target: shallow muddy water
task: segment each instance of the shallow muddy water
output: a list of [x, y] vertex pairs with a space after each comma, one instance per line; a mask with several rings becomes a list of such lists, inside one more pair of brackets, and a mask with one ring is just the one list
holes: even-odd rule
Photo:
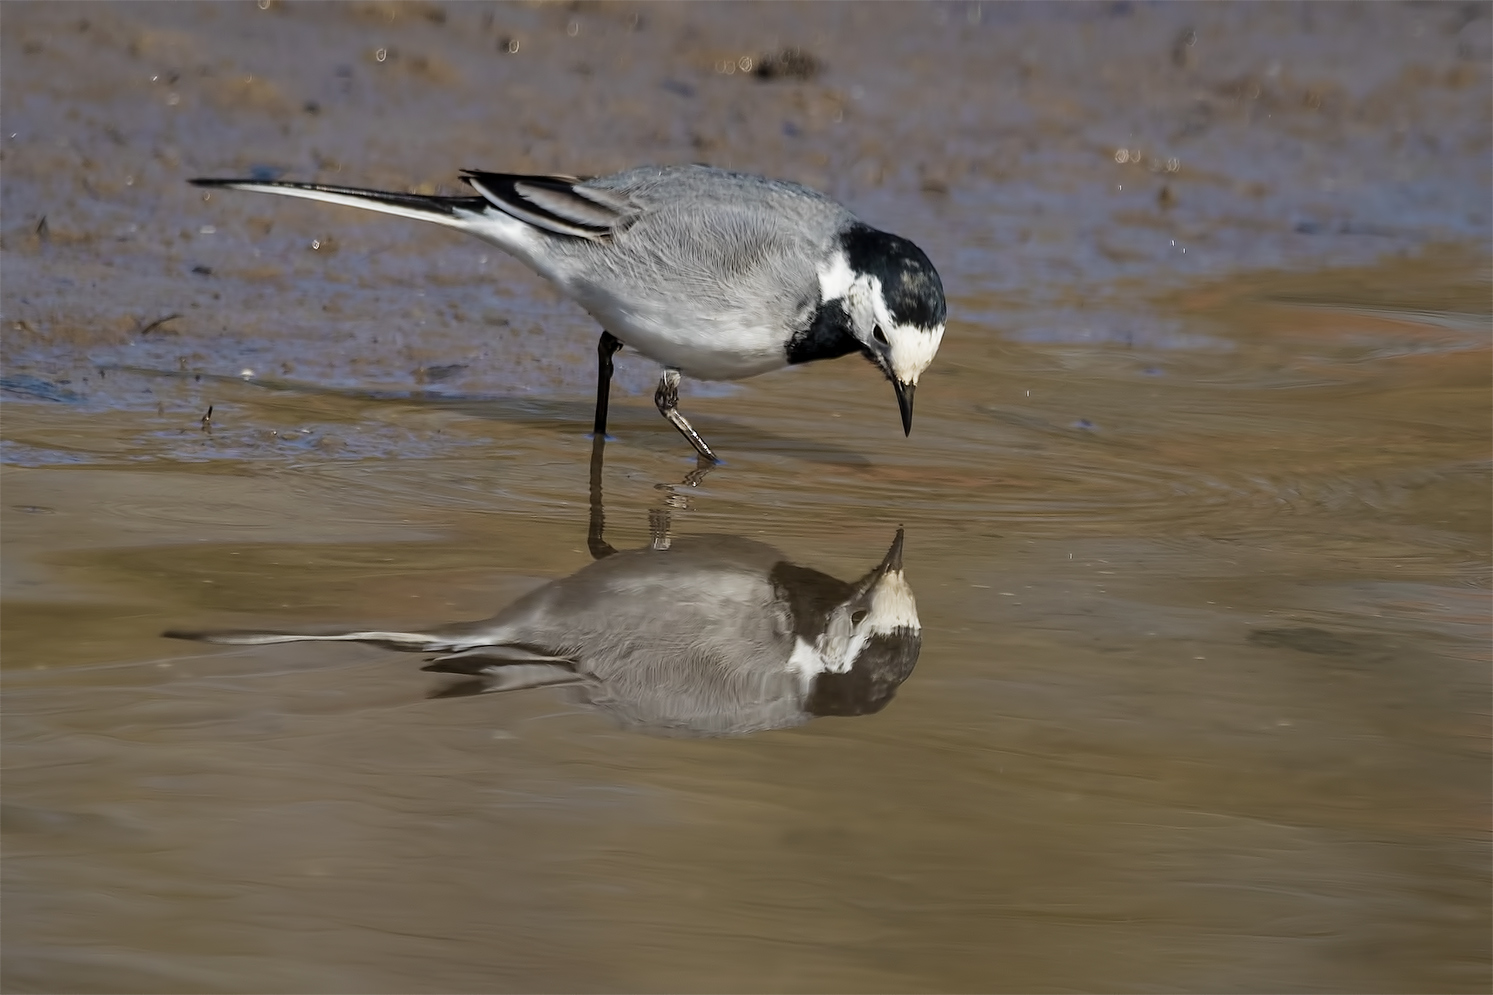
[[[4, 990], [10, 991], [1485, 991], [1489, 985], [1490, 393], [1487, 9], [1455, 5], [311, 6], [224, 6], [6, 4], [3, 37], [3, 352]], [[682, 408], [728, 461], [691, 487], [692, 456], [649, 402], [654, 369], [623, 351], [606, 461], [593, 481], [587, 430], [596, 328], [585, 315], [480, 243], [394, 219], [187, 188], [185, 177], [266, 168], [366, 185], [449, 184], [458, 167], [603, 171], [646, 160], [703, 160], [810, 181], [927, 249], [949, 289], [950, 327], [904, 440], [890, 387], [851, 358], [728, 385], [686, 384]], [[570, 687], [440, 699], [452, 679], [419, 670], [427, 656], [341, 642], [227, 647], [162, 638], [167, 629], [414, 630], [479, 619], [588, 565], [598, 514], [614, 547], [775, 548], [784, 561], [852, 583], [879, 564], [898, 530], [923, 637], [915, 668], [882, 706], [733, 737], [670, 736]], [[822, 61], [814, 79], [765, 81], [721, 67], [793, 43]]]

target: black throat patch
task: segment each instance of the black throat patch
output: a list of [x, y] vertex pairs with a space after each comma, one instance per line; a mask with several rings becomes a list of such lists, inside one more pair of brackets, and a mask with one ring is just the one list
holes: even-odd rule
[[848, 671], [843, 673], [821, 673], [815, 678], [804, 709], [816, 716], [834, 715], [845, 716], [872, 714], [883, 709], [916, 666], [921, 646], [921, 632], [898, 626], [892, 633], [871, 635]]
[[851, 332], [851, 323], [842, 298], [827, 302], [820, 302], [809, 325], [804, 329], [795, 333], [785, 347], [787, 362], [795, 365], [817, 360], [837, 358], [864, 348]]

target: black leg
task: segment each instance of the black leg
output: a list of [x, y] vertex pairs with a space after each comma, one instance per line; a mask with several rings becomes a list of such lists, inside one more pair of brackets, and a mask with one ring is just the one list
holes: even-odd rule
[[713, 463], [720, 463], [719, 459], [678, 410], [678, 387], [681, 377], [678, 370], [666, 369], [661, 378], [655, 396], [655, 402], [660, 412], [694, 447], [702, 458]]
[[600, 438], [605, 436], [609, 404], [609, 389], [613, 371], [613, 355], [622, 348], [623, 343], [607, 331], [603, 331], [598, 342], [598, 373], [594, 428], [595, 437]]

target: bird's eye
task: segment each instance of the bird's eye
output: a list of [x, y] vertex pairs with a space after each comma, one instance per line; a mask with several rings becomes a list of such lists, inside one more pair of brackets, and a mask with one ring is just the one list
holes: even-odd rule
[[867, 615], [867, 610], [858, 610], [852, 614], [851, 618], [853, 626], [859, 626], [866, 617]]
[[881, 345], [888, 345], [888, 339], [879, 325], [876, 325], [873, 331], [873, 336]]

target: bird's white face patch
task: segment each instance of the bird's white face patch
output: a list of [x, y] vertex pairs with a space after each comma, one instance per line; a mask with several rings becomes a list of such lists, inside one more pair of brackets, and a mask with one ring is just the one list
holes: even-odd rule
[[853, 621], [852, 605], [842, 605], [833, 612], [824, 631], [812, 646], [801, 638], [797, 638], [787, 666], [807, 681], [818, 675], [828, 673], [845, 673], [851, 670], [869, 639], [879, 635], [889, 635], [899, 630], [921, 631], [914, 596], [901, 570], [887, 572], [876, 583], [864, 616], [858, 624]]
[[889, 359], [893, 375], [903, 384], [916, 385], [920, 375], [932, 362], [941, 343], [944, 331], [944, 325], [929, 329], [897, 323], [886, 305], [879, 280], [873, 277], [869, 281], [869, 299], [877, 323], [887, 338], [889, 346]]
[[815, 677], [831, 668], [817, 649], [801, 638], [796, 637], [793, 651], [787, 665], [789, 669], [804, 678], [806, 687]]
[[[893, 318], [885, 301], [880, 280], [876, 276], [852, 270], [844, 253], [839, 251], [817, 271], [823, 301], [842, 300], [856, 335], [873, 353], [886, 352], [886, 361], [893, 376], [904, 384], [916, 385], [921, 374], [932, 362], [941, 343], [944, 325], [929, 329], [899, 323]], [[873, 337], [877, 327], [886, 338], [886, 346], [880, 348]]]
[[920, 632], [920, 623], [913, 594], [901, 570], [887, 572], [874, 587], [868, 611], [858, 630], [869, 634], [889, 634], [901, 627]]
[[828, 301], [845, 298], [856, 279], [856, 275], [850, 267], [845, 253], [841, 251], [834, 254], [829, 263], [820, 267], [818, 273], [822, 299]]
[[874, 588], [866, 616], [851, 630], [848, 641], [834, 638], [833, 625], [820, 642], [821, 655], [831, 666], [827, 668], [836, 672], [848, 671], [859, 657], [867, 642], [874, 636], [891, 634], [902, 627], [920, 633], [920, 621], [917, 615], [915, 600], [902, 572], [894, 571], [884, 574]]
[[891, 345], [890, 357], [893, 373], [903, 384], [916, 385], [920, 375], [932, 362], [940, 345], [944, 330], [943, 325], [929, 331], [913, 326], [894, 326], [885, 332]]

